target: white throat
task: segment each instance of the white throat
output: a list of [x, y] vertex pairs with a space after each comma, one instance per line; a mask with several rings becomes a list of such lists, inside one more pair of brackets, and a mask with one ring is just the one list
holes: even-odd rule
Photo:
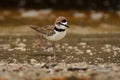
[[55, 24], [55, 27], [59, 29], [66, 29], [68, 27], [64, 26], [66, 24], [63, 25], [59, 25]]

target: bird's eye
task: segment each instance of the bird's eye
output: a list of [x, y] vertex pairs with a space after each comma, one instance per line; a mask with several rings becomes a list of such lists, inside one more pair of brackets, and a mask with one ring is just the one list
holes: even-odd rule
[[62, 22], [66, 22], [66, 20], [62, 20]]

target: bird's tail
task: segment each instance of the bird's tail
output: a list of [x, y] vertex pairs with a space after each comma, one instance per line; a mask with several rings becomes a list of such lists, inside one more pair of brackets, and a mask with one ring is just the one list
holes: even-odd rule
[[34, 30], [39, 32], [39, 26], [34, 25], [30, 25], [28, 26]]
[[39, 27], [35, 25], [29, 25], [29, 27], [35, 30]]

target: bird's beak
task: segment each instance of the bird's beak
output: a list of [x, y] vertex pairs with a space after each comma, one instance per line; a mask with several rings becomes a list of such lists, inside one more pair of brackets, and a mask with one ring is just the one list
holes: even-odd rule
[[68, 28], [70, 27], [66, 24], [60, 23], [59, 23], [60, 24]]
[[68, 28], [70, 27], [68, 25], [64, 25]]

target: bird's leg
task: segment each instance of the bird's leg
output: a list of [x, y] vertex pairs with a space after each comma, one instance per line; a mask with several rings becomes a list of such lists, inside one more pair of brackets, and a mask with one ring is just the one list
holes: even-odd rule
[[36, 39], [36, 45], [34, 45], [38, 48], [42, 47], [43, 43], [42, 35], [40, 35], [36, 37], [38, 37], [37, 41]]
[[54, 41], [52, 41], [53, 52], [54, 56], [53, 54], [54, 63], [56, 60], [56, 45], [55, 47], [56, 42]]
[[41, 34], [39, 37], [39, 41], [38, 46], [41, 47], [43, 46], [43, 36]]

